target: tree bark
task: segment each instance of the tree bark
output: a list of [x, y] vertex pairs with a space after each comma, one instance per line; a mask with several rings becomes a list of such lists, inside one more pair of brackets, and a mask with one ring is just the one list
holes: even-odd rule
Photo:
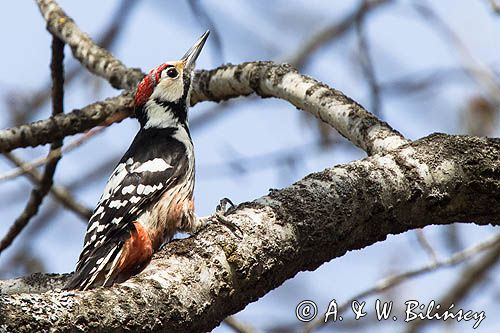
[[[242, 96], [247, 96], [254, 93], [262, 97], [276, 97], [289, 102], [297, 108], [310, 113], [333, 127], [354, 144], [370, 154], [388, 151], [408, 142], [402, 135], [341, 92], [307, 76], [299, 74], [296, 69], [286, 64], [278, 65], [271, 62], [250, 62], [237, 65], [224, 65], [212, 70], [197, 71], [193, 81], [191, 104], [194, 105], [202, 101], [222, 101]], [[58, 116], [28, 124], [18, 126], [8, 129], [0, 130], [0, 153], [21, 147], [43, 145], [66, 136], [82, 132], [99, 125], [109, 125], [133, 114], [133, 91], [128, 91], [118, 96], [94, 103], [80, 110], [76, 110], [63, 116]]]
[[500, 140], [463, 136], [435, 134], [387, 152], [312, 174], [283, 190], [271, 190], [269, 194], [252, 202], [241, 204], [228, 218], [241, 228], [244, 237], [240, 239], [223, 225], [212, 224], [193, 237], [172, 242], [156, 255], [151, 263], [142, 273], [122, 284], [83, 292], [52, 290], [52, 278], [59, 287], [66, 277], [40, 275], [27, 279], [5, 281], [0, 284], [0, 328], [20, 332], [46, 331], [69, 332], [85, 331], [116, 332], [129, 331], [140, 332], [199, 332], [211, 330], [226, 316], [235, 313], [301, 271], [315, 269], [322, 264], [351, 250], [359, 249], [383, 240], [389, 235], [429, 225], [459, 222], [497, 225], [500, 212]]

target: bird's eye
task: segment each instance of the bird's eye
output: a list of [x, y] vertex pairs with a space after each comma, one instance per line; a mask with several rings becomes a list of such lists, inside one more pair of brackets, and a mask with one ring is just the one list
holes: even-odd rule
[[171, 67], [172, 68], [168, 68], [166, 72], [167, 76], [171, 78], [174, 78], [178, 76], [178, 72], [175, 68]]

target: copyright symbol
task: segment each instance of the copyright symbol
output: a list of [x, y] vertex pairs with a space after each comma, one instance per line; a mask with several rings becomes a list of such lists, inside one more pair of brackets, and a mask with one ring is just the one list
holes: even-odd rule
[[295, 313], [298, 320], [302, 322], [309, 322], [315, 318], [317, 314], [318, 310], [317, 305], [312, 301], [308, 300], [304, 300], [297, 305]]

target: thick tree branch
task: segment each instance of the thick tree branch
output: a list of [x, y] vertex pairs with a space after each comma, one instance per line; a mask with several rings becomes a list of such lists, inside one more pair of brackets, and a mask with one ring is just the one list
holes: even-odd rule
[[[362, 106], [340, 92], [307, 76], [299, 74], [295, 69], [286, 64], [278, 65], [271, 62], [251, 62], [238, 65], [225, 65], [209, 71], [198, 71], [193, 80], [192, 105], [202, 101], [220, 101], [255, 93], [262, 97], [275, 97], [288, 101], [296, 107], [312, 114], [333, 127], [353, 143], [370, 154], [391, 150], [407, 142], [399, 133], [367, 111]], [[85, 131], [95, 126], [120, 121], [133, 113], [132, 92], [127, 92], [122, 95], [89, 105], [83, 109], [25, 125], [18, 126], [0, 131], [0, 151], [4, 152], [20, 147], [35, 146], [48, 143], [66, 136]]]
[[132, 98], [130, 93], [126, 92], [115, 97], [91, 104], [81, 109], [76, 109], [69, 113], [53, 116], [47, 119], [2, 130], [0, 130], [0, 152], [10, 151], [16, 148], [33, 147], [46, 144], [54, 141], [62, 139], [67, 136], [80, 133], [97, 126], [120, 121], [129, 116], [133, 113]]
[[[283, 190], [271, 190], [270, 194], [251, 203], [242, 204], [228, 217], [243, 230], [243, 238], [239, 239], [222, 225], [211, 225], [194, 237], [172, 242], [156, 255], [151, 264], [139, 275], [120, 285], [83, 292], [64, 292], [56, 290], [40, 294], [13, 294], [0, 296], [0, 323], [7, 329], [15, 327], [19, 332], [51, 329], [63, 332], [72, 330], [113, 332], [126, 330], [155, 332], [164, 331], [174, 332], [205, 331], [212, 329], [226, 316], [238, 311], [301, 271], [315, 269], [323, 263], [354, 249], [359, 249], [385, 239], [389, 235], [433, 224], [446, 224], [458, 221], [467, 221], [484, 225], [492, 223], [498, 225], [500, 182], [500, 140], [439, 134], [428, 137], [398, 148], [385, 155], [378, 155], [313, 174]], [[17, 285], [17, 293], [22, 284], [33, 284], [22, 280]], [[10, 293], [9, 288], [1, 285], [3, 294]], [[47, 284], [50, 277], [42, 276]], [[65, 277], [56, 277], [60, 282]]]
[[296, 107], [313, 115], [333, 127], [354, 144], [370, 154], [391, 150], [407, 142], [402, 135], [367, 111], [360, 105], [339, 91], [332, 88], [307, 76], [299, 74], [294, 68], [286, 64], [278, 65], [271, 62], [254, 62], [237, 65], [222, 66], [214, 70], [198, 72], [194, 80], [194, 88], [191, 99], [192, 105], [204, 100], [219, 101], [241, 96], [245, 96], [255, 93], [262, 97], [276, 97], [288, 101]]
[[54, 0], [36, 0], [39, 7], [40, 11], [47, 22], [47, 29], [70, 46], [74, 56], [91, 72], [104, 78], [109, 81], [114, 88], [123, 89], [135, 89], [135, 87], [144, 75], [140, 69], [127, 67], [107, 50], [98, 46], [86, 33], [82, 32], [74, 22], [59, 6]]

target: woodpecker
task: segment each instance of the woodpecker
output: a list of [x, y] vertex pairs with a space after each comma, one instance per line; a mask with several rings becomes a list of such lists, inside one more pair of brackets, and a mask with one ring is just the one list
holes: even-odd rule
[[65, 288], [83, 290], [120, 283], [144, 269], [150, 261], [153, 254], [164, 243], [171, 240], [177, 231], [193, 233], [207, 222], [195, 216], [194, 211], [193, 193], [195, 177], [195, 161], [192, 142], [188, 125], [187, 117], [192, 77], [196, 61], [210, 32], [206, 31], [179, 61], [166, 62], [154, 69], [139, 83], [134, 99], [136, 116], [141, 126], [131, 145], [115, 168], [89, 221], [82, 251], [76, 266], [75, 272]]

